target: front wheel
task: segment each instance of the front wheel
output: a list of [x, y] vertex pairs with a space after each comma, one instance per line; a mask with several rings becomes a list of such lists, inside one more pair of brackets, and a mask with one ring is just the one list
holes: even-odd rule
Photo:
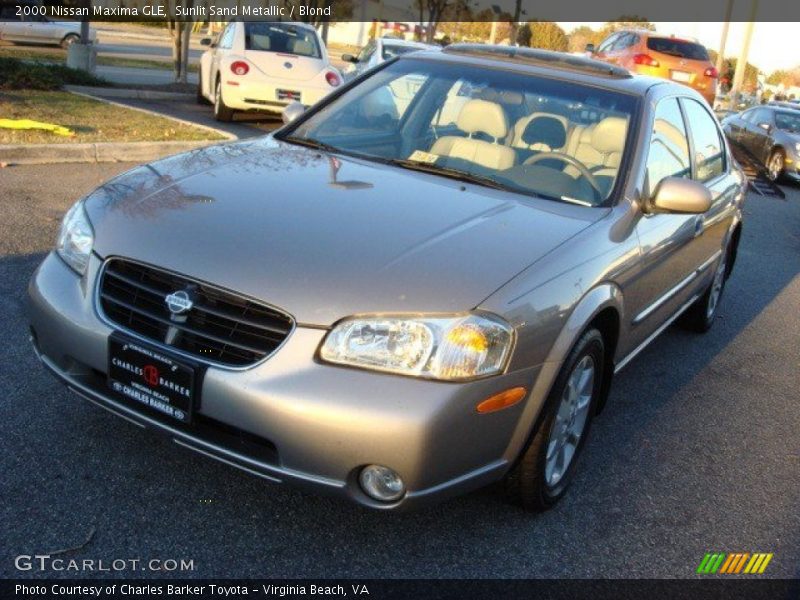
[[62, 40], [60, 44], [62, 48], [67, 49], [72, 45], [80, 41], [80, 37], [75, 34], [67, 34]]
[[222, 122], [230, 122], [233, 118], [234, 111], [225, 104], [222, 94], [222, 87], [221, 80], [218, 79], [215, 86], [214, 105], [214, 115], [216, 120]]
[[777, 181], [781, 176], [783, 172], [785, 157], [783, 151], [779, 149], [774, 149], [767, 162], [766, 169], [766, 175], [769, 180], [773, 182]]
[[586, 441], [602, 388], [604, 372], [605, 344], [601, 333], [592, 327], [583, 334], [567, 358], [546, 402], [535, 433], [517, 463], [506, 478], [506, 490], [511, 500], [532, 512], [540, 512], [548, 509], [564, 496], [573, 476], [579, 455]]

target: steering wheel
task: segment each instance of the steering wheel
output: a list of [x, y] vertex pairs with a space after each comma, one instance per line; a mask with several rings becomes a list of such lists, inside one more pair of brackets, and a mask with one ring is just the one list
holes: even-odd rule
[[576, 168], [581, 176], [587, 181], [596, 193], [597, 199], [601, 199], [604, 195], [604, 193], [595, 177], [590, 171], [585, 164], [572, 156], [559, 152], [543, 152], [530, 157], [523, 162], [524, 165], [532, 165], [544, 160], [551, 159], [555, 159], [568, 164]]

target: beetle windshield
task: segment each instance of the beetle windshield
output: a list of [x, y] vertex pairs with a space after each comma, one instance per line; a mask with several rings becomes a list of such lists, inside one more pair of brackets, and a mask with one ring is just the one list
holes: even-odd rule
[[512, 71], [407, 57], [377, 71], [279, 138], [378, 161], [512, 191], [593, 206], [601, 205], [610, 197], [625, 161], [626, 148], [637, 99], [630, 95], [559, 79], [553, 79]]

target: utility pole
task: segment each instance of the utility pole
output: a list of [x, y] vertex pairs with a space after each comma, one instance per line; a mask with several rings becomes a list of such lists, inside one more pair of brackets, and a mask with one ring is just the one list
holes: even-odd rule
[[740, 54], [738, 58], [732, 88], [730, 94], [731, 104], [731, 108], [735, 110], [738, 105], [738, 98], [742, 84], [744, 80], [750, 44], [754, 27], [759, 0], [752, 0], [750, 19], [746, 26], [744, 39]]
[[727, 4], [725, 14], [721, 39], [719, 48], [719, 52], [716, 63], [716, 69], [720, 77], [723, 72], [725, 50], [734, 0], [727, 0]]

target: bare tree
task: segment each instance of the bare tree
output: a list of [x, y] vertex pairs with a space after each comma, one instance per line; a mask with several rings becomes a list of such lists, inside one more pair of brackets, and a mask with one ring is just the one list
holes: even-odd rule
[[[172, 48], [173, 70], [174, 81], [178, 83], [188, 83], [188, 65], [189, 51], [193, 21], [184, 21], [174, 18], [176, 0], [165, 0], [165, 7], [168, 15], [167, 22], [167, 27], [172, 39]], [[191, 9], [194, 5], [194, 0], [185, 0], [186, 4], [183, 7]]]

